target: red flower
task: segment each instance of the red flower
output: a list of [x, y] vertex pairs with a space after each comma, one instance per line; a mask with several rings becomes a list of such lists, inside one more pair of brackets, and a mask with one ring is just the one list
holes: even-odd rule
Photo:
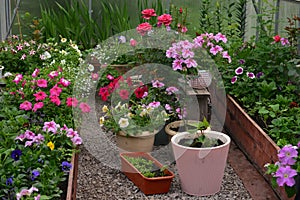
[[136, 98], [140, 99], [143, 98], [145, 92], [148, 92], [148, 87], [146, 86], [142, 86], [138, 88], [134, 91], [134, 92], [136, 96]]
[[138, 26], [136, 29], [138, 33], [139, 33], [143, 36], [147, 33], [152, 29], [152, 26], [147, 22], [143, 23], [142, 23], [139, 25]]
[[280, 42], [281, 38], [279, 35], [277, 35], [273, 37], [274, 41], [276, 42]]
[[180, 15], [181, 14], [183, 13], [183, 9], [181, 7], [179, 10]]
[[159, 25], [164, 24], [165, 26], [169, 26], [171, 24], [172, 20], [172, 16], [169, 14], [164, 14], [160, 16], [156, 19], [158, 19], [158, 23]]
[[152, 16], [156, 16], [156, 14], [154, 9], [146, 9], [141, 12], [143, 16], [143, 18], [149, 20]]

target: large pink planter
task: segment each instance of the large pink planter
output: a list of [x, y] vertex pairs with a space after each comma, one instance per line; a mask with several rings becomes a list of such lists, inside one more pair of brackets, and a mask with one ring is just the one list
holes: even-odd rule
[[230, 141], [230, 137], [220, 132], [212, 131], [206, 131], [206, 136], [213, 138], [217, 138], [224, 142], [224, 144], [220, 146], [209, 148], [196, 148], [186, 147], [178, 144], [181, 138], [191, 138], [195, 135], [185, 132], [179, 133], [172, 137], [171, 141], [172, 143], [173, 151], [176, 162], [176, 167], [178, 171], [182, 189], [186, 193], [191, 195], [202, 196], [206, 196], [214, 194], [220, 191], [222, 181], [226, 164], [229, 149]]

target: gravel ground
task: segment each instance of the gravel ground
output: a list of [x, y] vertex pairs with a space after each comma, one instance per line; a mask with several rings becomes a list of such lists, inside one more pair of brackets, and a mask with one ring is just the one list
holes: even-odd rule
[[[250, 200], [252, 199], [242, 182], [229, 164], [227, 164], [220, 192], [212, 196], [202, 197], [191, 196], [185, 193], [181, 190], [179, 178], [173, 158], [172, 152], [169, 145], [155, 147], [153, 152], [150, 153], [163, 164], [168, 165], [169, 169], [176, 175], [171, 184], [170, 190], [167, 194], [151, 195], [144, 195], [120, 170], [120, 165], [119, 150], [116, 146], [114, 140], [114, 135], [103, 131], [98, 124], [99, 114], [103, 104], [97, 99], [92, 99], [90, 103], [92, 112], [90, 112], [88, 117], [84, 121], [81, 127], [80, 133], [83, 140], [83, 144], [80, 149], [77, 184], [77, 200], [104, 200], [108, 199], [112, 200], [119, 199], [171, 199], [204, 199], [231, 200], [235, 199], [240, 200]], [[215, 127], [218, 125], [210, 124]], [[216, 120], [212, 119], [213, 123]]]
[[117, 199], [165, 199], [163, 200], [171, 199], [206, 199], [213, 200], [218, 199], [223, 200], [227, 199], [250, 200], [251, 198], [248, 192], [245, 188], [243, 184], [230, 165], [226, 165], [225, 173], [220, 192], [212, 196], [200, 197], [191, 196], [181, 191], [180, 184], [176, 168], [174, 164], [169, 165], [169, 169], [175, 173], [175, 177], [172, 182], [169, 193], [157, 195], [144, 195], [119, 169], [113, 169], [110, 167], [103, 164], [90, 154], [88, 150], [83, 146], [80, 153], [79, 159], [79, 163], [77, 189], [77, 199], [92, 200], [97, 199], [101, 200], [110, 199], [112, 200]]

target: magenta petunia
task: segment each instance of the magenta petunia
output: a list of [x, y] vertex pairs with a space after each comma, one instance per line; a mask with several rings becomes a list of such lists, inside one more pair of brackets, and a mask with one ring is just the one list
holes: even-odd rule
[[233, 76], [235, 77], [232, 77], [231, 82], [233, 85], [237, 80], [237, 76]]
[[250, 72], [247, 72], [246, 74], [248, 78], [252, 79], [256, 78], [255, 77], [254, 73]]
[[155, 108], [159, 107], [160, 106], [160, 102], [152, 101], [154, 102], [149, 103], [148, 107]]
[[70, 140], [72, 141], [74, 145], [78, 145], [82, 144], [82, 140], [80, 136], [79, 138], [78, 134], [77, 136], [75, 136]]
[[164, 83], [157, 80], [152, 80], [152, 86], [155, 88], [160, 88], [166, 85]]
[[57, 83], [60, 84], [65, 87], [67, 87], [72, 83], [64, 78], [61, 78], [59, 82]]
[[37, 77], [40, 71], [37, 67], [32, 74], [32, 77]]
[[54, 87], [50, 89], [50, 95], [53, 96], [59, 96], [61, 94], [62, 90], [62, 88], [61, 88], [56, 85]]
[[57, 71], [53, 71], [49, 73], [48, 76], [52, 79], [58, 76], [58, 72]]
[[235, 72], [237, 75], [241, 75], [243, 72], [243, 68], [241, 67], [237, 67], [239, 68], [236, 68]]
[[15, 82], [17, 85], [21, 80], [22, 82], [23, 76], [22, 74], [17, 74], [14, 80], [12, 81]]
[[32, 111], [35, 112], [39, 109], [43, 108], [44, 104], [43, 102], [37, 102], [39, 103], [35, 103], [33, 108]]
[[62, 103], [61, 102], [58, 96], [52, 95], [54, 96], [50, 96], [50, 101], [58, 106]]
[[47, 80], [43, 79], [39, 79], [38, 81], [37, 79], [37, 86], [41, 88], [46, 88], [47, 86]]
[[35, 100], [38, 101], [43, 101], [47, 96], [48, 95], [44, 92], [42, 91], [40, 91], [32, 95], [35, 96]]
[[27, 111], [32, 109], [32, 103], [28, 101], [24, 101], [24, 102], [20, 104], [20, 109], [22, 110], [26, 110]]
[[128, 90], [124, 89], [121, 89], [119, 92], [119, 94], [121, 98], [121, 99], [125, 100], [129, 98], [129, 94]]
[[74, 97], [68, 97], [66, 100], [66, 105], [69, 107], [76, 107], [78, 104], [78, 100]]
[[173, 71], [174, 70], [182, 70], [182, 65], [183, 61], [181, 60], [175, 59], [172, 64]]

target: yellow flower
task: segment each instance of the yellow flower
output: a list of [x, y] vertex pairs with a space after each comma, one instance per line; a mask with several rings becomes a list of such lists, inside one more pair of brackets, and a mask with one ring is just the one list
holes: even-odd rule
[[47, 146], [52, 150], [53, 150], [55, 146], [54, 145], [51, 141], [47, 143]]
[[102, 112], [106, 112], [105, 113], [109, 111], [108, 107], [105, 105], [102, 107]]
[[103, 126], [105, 119], [104, 117], [100, 117], [99, 122], [100, 126]]

